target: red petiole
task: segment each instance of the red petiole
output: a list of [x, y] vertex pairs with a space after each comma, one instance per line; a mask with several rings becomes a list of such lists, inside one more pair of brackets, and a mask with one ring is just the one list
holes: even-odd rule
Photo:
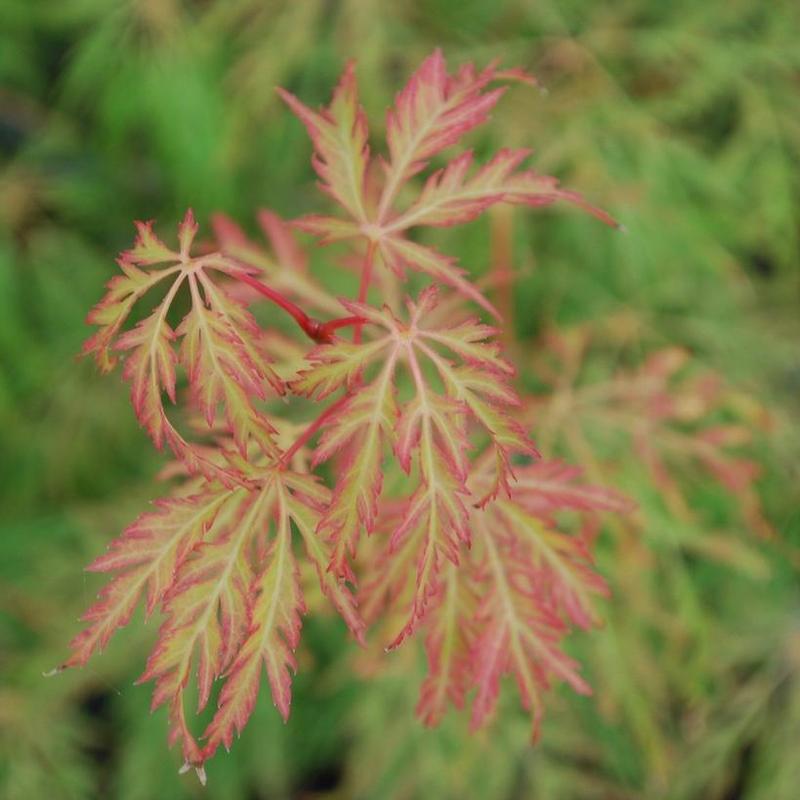
[[[370, 241], [367, 246], [364, 263], [363, 264], [358, 296], [358, 303], [365, 303], [367, 298], [368, 291], [371, 280], [373, 266], [376, 248], [376, 241]], [[357, 323], [354, 329], [354, 334], [353, 339], [354, 343], [359, 343], [361, 339], [361, 323]]]
[[351, 394], [348, 392], [327, 408], [309, 425], [283, 454], [279, 462], [286, 467], [290, 462], [292, 458], [302, 446], [306, 444], [325, 423], [333, 415], [350, 399]]
[[[352, 396], [352, 390], [346, 393], [330, 406], [307, 427], [284, 453], [281, 458], [281, 464], [286, 467], [297, 451], [315, 435], [330, 417], [334, 415]], [[361, 327], [366, 321], [363, 317], [352, 316], [330, 321], [322, 325], [323, 333], [330, 337], [321, 341], [329, 341], [333, 330], [350, 325], [354, 325], [354, 342], [359, 343], [361, 336]], [[362, 271], [358, 297], [358, 302], [365, 303], [370, 282], [376, 246], [374, 242], [369, 242]], [[309, 321], [318, 324], [314, 319]], [[299, 313], [303, 313], [300, 309], [296, 309]]]
[[237, 276], [241, 281], [257, 291], [289, 314], [312, 340], [318, 343], [330, 343], [333, 339], [334, 332], [342, 327], [355, 326], [357, 331], [367, 321], [357, 316], [345, 317], [328, 321], [323, 323], [307, 315], [300, 307], [280, 293], [248, 274], [243, 273]]

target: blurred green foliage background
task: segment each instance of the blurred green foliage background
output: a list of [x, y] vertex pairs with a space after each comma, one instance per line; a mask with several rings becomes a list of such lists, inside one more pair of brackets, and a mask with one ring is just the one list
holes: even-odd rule
[[[366, 0], [0, 0], [0, 796], [9, 800], [236, 798], [702, 798], [706, 800], [792, 800], [800, 796], [800, 468], [800, 47], [800, 5], [790, 0], [582, 2], [578, 0], [427, 0], [391, 3]], [[696, 517], [691, 526], [661, 505], [633, 453], [596, 453], [603, 475], [640, 501], [644, 522], [637, 536], [603, 533], [600, 567], [614, 589], [604, 630], [572, 637], [597, 693], [591, 699], [553, 694], [540, 745], [530, 747], [528, 723], [510, 704], [494, 727], [470, 738], [462, 715], [451, 714], [440, 729], [427, 732], [412, 717], [423, 659], [415, 649], [385, 657], [377, 673], [352, 658], [351, 646], [329, 620], [308, 620], [291, 722], [284, 727], [263, 693], [252, 723], [231, 754], [215, 758], [205, 791], [191, 775], [178, 777], [178, 755], [166, 751], [163, 713], [148, 714], [148, 688], [133, 686], [154, 631], [136, 623], [87, 669], [45, 680], [41, 674], [59, 663], [99, 583], [81, 569], [158, 491], [153, 478], [163, 462], [135, 423], [119, 378], [102, 379], [74, 357], [87, 333], [82, 320], [114, 269], [113, 255], [132, 241], [132, 219], [157, 218], [168, 232], [190, 204], [204, 225], [213, 210], [225, 211], [250, 229], [261, 205], [288, 216], [319, 208], [305, 134], [272, 91], [280, 83], [310, 103], [324, 103], [346, 59], [355, 56], [364, 104], [379, 142], [385, 109], [412, 69], [437, 45], [452, 64], [498, 58], [537, 73], [549, 91], [514, 88], [474, 147], [533, 146], [536, 168], [561, 179], [625, 222], [625, 236], [567, 209], [514, 214], [510, 236], [518, 279], [513, 293], [518, 339], [512, 346], [524, 374], [552, 327], [613, 331], [624, 347], [603, 342], [587, 356], [592, 374], [608, 375], [624, 361], [670, 344], [685, 347], [699, 366], [715, 370], [771, 420], [750, 449], [763, 468], [758, 486], [774, 535], [759, 535], [729, 509], [730, 500], [688, 474]], [[494, 219], [443, 238], [478, 273], [488, 268]]]

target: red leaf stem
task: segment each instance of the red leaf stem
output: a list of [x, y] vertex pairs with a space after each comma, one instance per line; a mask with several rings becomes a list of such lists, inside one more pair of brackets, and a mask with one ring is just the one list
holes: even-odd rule
[[304, 332], [314, 341], [318, 343], [330, 343], [333, 339], [334, 331], [353, 324], [358, 332], [365, 321], [362, 317], [351, 316], [333, 320], [323, 323], [309, 316], [298, 306], [278, 291], [264, 284], [256, 278], [246, 274], [240, 274], [238, 278], [284, 310], [293, 318]]
[[302, 446], [307, 443], [312, 436], [333, 416], [339, 411], [350, 398], [351, 394], [348, 392], [331, 405], [314, 420], [282, 455], [281, 460], [281, 464], [286, 465], [290, 464], [291, 459]]
[[[371, 279], [374, 260], [377, 244], [376, 240], [370, 240], [368, 244], [362, 269], [361, 280], [359, 288], [358, 299], [358, 303], [365, 303]], [[361, 339], [361, 325], [357, 324], [354, 330], [354, 335], [353, 339], [354, 343], [359, 343]]]

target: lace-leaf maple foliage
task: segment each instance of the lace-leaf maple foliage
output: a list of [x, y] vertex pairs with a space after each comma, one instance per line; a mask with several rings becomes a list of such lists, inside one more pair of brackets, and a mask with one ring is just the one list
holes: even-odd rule
[[[136, 416], [158, 447], [168, 445], [176, 458], [174, 491], [133, 522], [88, 569], [114, 575], [84, 617], [87, 627], [75, 637], [65, 667], [85, 665], [131, 618], [138, 604], [163, 620], [141, 680], [154, 682], [153, 707], [168, 706], [170, 742], [180, 742], [185, 763], [204, 778], [203, 765], [221, 743], [228, 748], [247, 723], [266, 673], [274, 705], [287, 719], [302, 619], [318, 594], [302, 590], [313, 578], [358, 642], [364, 642], [367, 621], [392, 628], [384, 644], [394, 648], [421, 631], [431, 665], [417, 709], [424, 722], [436, 723], [450, 702], [460, 707], [474, 688], [472, 726], [481, 725], [494, 709], [502, 676], [514, 675], [523, 704], [539, 723], [543, 691], [555, 678], [584, 693], [589, 688], [559, 644], [572, 624], [587, 628], [597, 620], [591, 597], [608, 591], [591, 564], [592, 519], [599, 512], [626, 513], [630, 503], [612, 491], [582, 484], [576, 467], [541, 460], [519, 417], [514, 367], [501, 355], [496, 329], [481, 321], [474, 310], [498, 317], [493, 306], [454, 259], [409, 236], [413, 228], [464, 224], [497, 203], [540, 206], [565, 199], [612, 225], [612, 219], [554, 181], [519, 166], [529, 152], [504, 150], [475, 170], [471, 151], [462, 151], [420, 185], [413, 179], [437, 156], [487, 119], [509, 80], [534, 81], [519, 71], [465, 66], [450, 75], [438, 50], [420, 66], [387, 114], [387, 156], [372, 156], [353, 65], [348, 65], [328, 107], [315, 112], [282, 89], [280, 94], [305, 125], [314, 145], [313, 167], [343, 216], [307, 215], [293, 225], [328, 242], [349, 241], [361, 267], [357, 298], [337, 300], [316, 283], [289, 226], [269, 211], [258, 218], [273, 248], [270, 254], [221, 214], [213, 220], [216, 244], [196, 243], [197, 225], [190, 210], [179, 227], [177, 250], [157, 238], [150, 223], [137, 223], [137, 241], [118, 260], [120, 271], [87, 320], [99, 329], [84, 347], [107, 372], [121, 356]], [[193, 685], [199, 712], [216, 696], [216, 710], [201, 737], [192, 731], [184, 710]], [[167, 411], [184, 394], [191, 412], [180, 426]], [[424, 287], [403, 297], [406, 273], [421, 273]], [[271, 302], [257, 317], [247, 308], [260, 298]], [[563, 512], [585, 521], [563, 527]], [[151, 294], [159, 298], [147, 312], [141, 306]], [[287, 334], [283, 315], [297, 323]]]

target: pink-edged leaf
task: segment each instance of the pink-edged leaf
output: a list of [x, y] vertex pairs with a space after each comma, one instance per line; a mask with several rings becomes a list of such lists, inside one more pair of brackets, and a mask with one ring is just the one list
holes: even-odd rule
[[618, 225], [608, 214], [586, 202], [578, 193], [560, 188], [556, 179], [540, 175], [530, 170], [518, 172], [517, 168], [530, 154], [529, 150], [502, 149], [472, 176], [468, 176], [473, 159], [472, 152], [467, 151], [430, 176], [417, 200], [403, 213], [386, 225], [387, 232], [401, 231], [416, 226], [430, 226], [439, 227], [465, 223], [477, 217], [492, 205], [502, 202], [519, 205], [542, 206], [561, 200], [572, 203], [613, 227]]
[[278, 261], [285, 269], [303, 273], [307, 271], [308, 265], [308, 258], [305, 252], [298, 246], [289, 223], [274, 212], [263, 208], [256, 213], [259, 225], [267, 238]]
[[583, 483], [580, 479], [582, 472], [580, 468], [562, 461], [554, 460], [534, 463], [517, 470], [517, 480], [514, 490], [514, 501], [528, 511], [541, 517], [546, 517], [555, 510], [566, 509], [589, 512], [609, 512], [623, 514], [633, 511], [636, 505], [631, 499], [610, 488]]
[[[198, 689], [198, 709], [204, 708], [208, 701], [214, 680], [222, 674], [233, 660], [248, 630], [248, 595], [253, 579], [253, 569], [246, 557], [247, 547], [257, 531], [264, 528], [271, 495], [269, 489], [252, 493], [239, 488], [232, 492], [225, 509], [220, 512], [208, 537], [181, 566], [164, 601], [166, 618], [159, 631], [158, 638], [139, 682], [154, 680], [153, 708], [169, 702], [171, 709], [180, 705], [182, 718], [183, 695], [195, 663]], [[182, 740], [185, 751], [196, 747], [183, 729], [174, 727], [175, 716], [171, 713], [171, 737]]]
[[464, 503], [462, 486], [450, 475], [448, 470], [431, 463], [427, 468], [432, 477], [426, 483], [422, 483], [410, 498], [402, 520], [391, 536], [390, 549], [396, 552], [401, 548], [414, 553], [415, 582], [405, 623], [390, 644], [389, 648], [398, 647], [416, 631], [428, 612], [431, 599], [436, 595], [439, 587], [440, 573], [446, 561], [458, 565], [460, 549], [470, 545], [470, 530], [467, 523], [468, 513]]
[[360, 378], [365, 366], [386, 350], [389, 344], [388, 340], [384, 337], [367, 343], [353, 343], [341, 340], [315, 348], [307, 355], [308, 367], [300, 371], [291, 384], [293, 391], [304, 396], [322, 400], [341, 388], [351, 389]]
[[592, 602], [593, 596], [607, 597], [609, 593], [607, 585], [601, 576], [594, 571], [586, 541], [579, 536], [565, 534], [528, 512], [515, 502], [498, 499], [492, 512], [495, 516], [495, 524], [505, 523], [509, 531], [514, 530], [520, 542], [520, 551], [526, 553], [530, 560], [530, 576], [536, 587], [541, 607], [555, 614], [562, 614], [581, 628], [588, 629], [600, 623]]
[[301, 217], [293, 221], [293, 225], [300, 230], [320, 238], [320, 244], [325, 244], [354, 239], [360, 236], [362, 232], [360, 226], [351, 221], [330, 216], [314, 214]]
[[112, 542], [107, 553], [97, 558], [87, 569], [93, 572], [115, 572], [119, 573], [101, 590], [97, 600], [81, 618], [91, 624], [74, 638], [70, 646], [73, 651], [63, 667], [83, 666], [94, 652], [103, 650], [116, 630], [127, 625], [142, 595], [146, 593], [145, 612], [149, 617], [173, 584], [175, 574], [193, 548], [203, 540], [217, 513], [228, 497], [228, 491], [224, 490], [206, 490], [200, 495], [158, 501], [156, 511], [144, 513], [118, 538]]
[[183, 337], [180, 356], [187, 373], [193, 400], [203, 414], [209, 427], [213, 427], [217, 416], [218, 407], [222, 405], [228, 425], [241, 452], [246, 455], [249, 441], [256, 441], [265, 453], [274, 455], [277, 451], [273, 440], [274, 428], [253, 403], [265, 399], [267, 385], [280, 394], [284, 391], [283, 383], [268, 365], [268, 358], [261, 343], [261, 331], [247, 311], [206, 280], [204, 284], [209, 305], [200, 297], [197, 284], [191, 275], [192, 307], [176, 332]]
[[116, 364], [117, 360], [110, 350], [120, 330], [138, 300], [164, 278], [175, 273], [177, 269], [157, 271], [143, 271], [132, 261], [120, 258], [117, 263], [124, 274], [115, 276], [108, 282], [106, 295], [89, 313], [86, 320], [88, 324], [99, 326], [99, 330], [86, 341], [82, 350], [83, 355], [93, 355], [102, 372], [109, 372]]
[[531, 151], [525, 150], [501, 150], [487, 165], [483, 167], [471, 178], [466, 177], [473, 163], [473, 151], [466, 151], [451, 161], [446, 167], [431, 174], [416, 201], [405, 211], [387, 225], [387, 229], [401, 231], [418, 225], [437, 226], [447, 226], [465, 223], [475, 218], [492, 205], [502, 201], [507, 193], [506, 184], [509, 177]]
[[465, 133], [486, 121], [490, 112], [505, 90], [501, 88], [484, 91], [496, 77], [494, 64], [478, 74], [471, 65], [465, 65], [453, 76], [448, 75], [442, 52], [438, 49], [426, 59], [397, 96], [394, 107], [387, 114], [387, 136], [390, 160], [387, 169], [387, 178], [380, 204], [379, 219], [383, 222], [400, 185], [425, 167], [431, 157], [445, 148], [458, 142]]
[[327, 460], [335, 454], [343, 454], [337, 466], [338, 477], [330, 504], [325, 511], [319, 524], [319, 532], [333, 544], [330, 567], [337, 575], [348, 579], [352, 578], [347, 558], [355, 556], [358, 541], [362, 528], [368, 533], [374, 529], [383, 480], [382, 468], [385, 444], [392, 441], [393, 429], [397, 415], [392, 382], [393, 368], [389, 366], [378, 381], [362, 389], [349, 400], [332, 419], [315, 452], [315, 464]]
[[262, 668], [266, 669], [274, 703], [284, 720], [288, 719], [291, 700], [291, 672], [297, 668], [293, 653], [300, 641], [301, 615], [305, 613], [305, 606], [298, 578], [298, 568], [292, 551], [289, 518], [283, 507], [283, 490], [278, 488], [277, 532], [265, 557], [266, 566], [254, 580], [249, 593], [248, 632], [230, 668], [219, 698], [218, 708], [204, 735], [207, 742], [202, 754], [204, 758], [210, 757], [221, 743], [230, 748], [235, 733], [241, 733], [253, 710], [260, 689]]
[[190, 253], [193, 242], [199, 229], [199, 226], [191, 208], [186, 211], [183, 221], [179, 224], [178, 233], [178, 238], [180, 249], [181, 260], [186, 261], [190, 259]]
[[[307, 556], [315, 567], [322, 592], [338, 611], [356, 640], [360, 643], [364, 644], [365, 624], [358, 611], [356, 599], [346, 583], [332, 570], [328, 569], [332, 556], [330, 549], [317, 530], [322, 510], [330, 503], [330, 493], [307, 476], [288, 475], [285, 482], [297, 493], [287, 499], [288, 511], [303, 540]], [[313, 492], [315, 496], [313, 500], [309, 500], [309, 495]]]
[[369, 158], [367, 119], [358, 101], [354, 62], [349, 62], [327, 108], [316, 112], [307, 107], [291, 94], [282, 89], [278, 90], [281, 97], [304, 124], [314, 145], [315, 155], [312, 163], [322, 182], [322, 187], [348, 211], [353, 218], [361, 222], [366, 222], [365, 197], [365, 177]]
[[473, 676], [477, 689], [472, 708], [471, 726], [474, 730], [484, 723], [496, 705], [501, 677], [509, 672], [515, 678], [523, 707], [532, 713], [535, 734], [542, 714], [541, 693], [548, 688], [553, 678], [564, 680], [578, 693], [587, 694], [591, 691], [577, 671], [579, 665], [558, 647], [566, 629], [562, 621], [538, 601], [536, 574], [524, 549], [512, 534], [498, 536], [483, 520], [482, 543], [485, 550], [487, 580], [490, 587], [482, 598], [478, 614], [478, 624], [482, 632], [475, 639], [473, 650]]
[[138, 265], [149, 266], [170, 261], [180, 261], [180, 255], [166, 246], [163, 241], [156, 236], [152, 229], [154, 220], [142, 222], [138, 221], [134, 222], [137, 232], [133, 247], [122, 254], [122, 259]]
[[500, 314], [490, 301], [486, 299], [477, 287], [467, 280], [465, 271], [456, 266], [455, 260], [442, 254], [430, 247], [409, 240], [397, 235], [383, 237], [379, 240], [378, 249], [386, 265], [402, 277], [407, 269], [425, 274], [436, 282], [453, 288], [475, 302], [496, 318], [500, 319]]
[[174, 403], [177, 359], [173, 346], [175, 334], [166, 322], [166, 305], [162, 305], [134, 328], [120, 336], [116, 344], [116, 349], [129, 351], [123, 371], [123, 378], [130, 383], [132, 404], [139, 423], [146, 429], [157, 446], [161, 447], [165, 438], [165, 428], [163, 418], [162, 393], [166, 392]]
[[444, 566], [435, 595], [431, 600], [425, 645], [428, 662], [428, 673], [421, 686], [419, 699], [416, 709], [417, 716], [427, 725], [434, 726], [440, 722], [449, 702], [457, 708], [463, 708], [471, 677], [471, 642], [474, 635], [474, 621], [476, 610], [474, 588], [470, 586], [468, 570], [449, 563]]
[[[228, 487], [238, 482], [234, 472], [208, 458], [183, 438], [167, 417], [161, 397], [165, 393], [175, 403], [177, 355], [173, 344], [183, 337], [180, 360], [187, 372], [193, 397], [208, 421], [213, 426], [218, 405], [224, 405], [228, 424], [242, 453], [246, 452], [249, 440], [257, 441], [263, 451], [275, 456], [271, 425], [253, 403], [265, 399], [267, 386], [279, 394], [285, 390], [282, 381], [270, 367], [261, 329], [243, 305], [232, 298], [205, 273], [209, 269], [237, 278], [252, 269], [217, 253], [193, 258], [190, 252], [198, 227], [190, 209], [178, 229], [179, 253], [170, 250], [153, 234], [151, 224], [139, 223], [135, 247], [124, 253], [118, 262], [123, 273], [109, 282], [107, 294], [89, 315], [88, 321], [101, 327], [84, 345], [84, 352], [93, 354], [103, 370], [115, 365], [109, 348], [126, 353], [123, 377], [131, 384], [131, 399], [137, 418], [159, 448], [166, 441], [190, 471], [220, 480]], [[170, 275], [173, 282], [156, 308], [132, 329], [122, 332], [122, 327], [137, 301], [154, 285]], [[175, 332], [166, 320], [183, 283], [189, 283], [192, 309]], [[144, 270], [139, 267], [165, 261], [173, 263], [160, 270]]]

